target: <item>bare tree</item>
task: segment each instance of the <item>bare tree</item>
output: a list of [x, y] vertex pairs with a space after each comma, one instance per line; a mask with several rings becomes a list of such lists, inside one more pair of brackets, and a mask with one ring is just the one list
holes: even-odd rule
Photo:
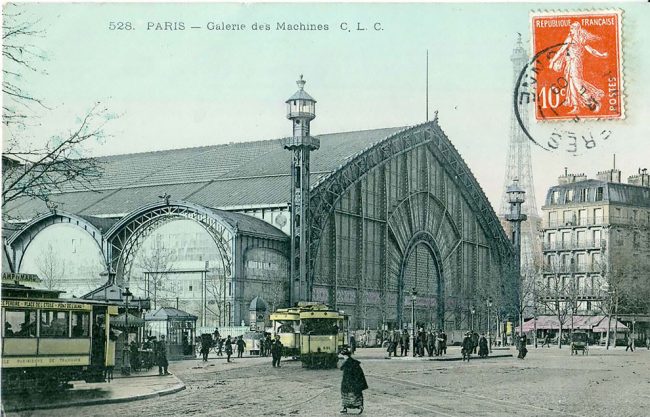
[[228, 325], [228, 320], [226, 316], [227, 312], [226, 292], [227, 281], [223, 271], [217, 268], [210, 268], [206, 275], [206, 312], [212, 315], [216, 320], [220, 326], [224, 326]]
[[152, 301], [154, 309], [160, 306], [172, 303], [175, 299], [175, 294], [173, 280], [169, 279], [168, 275], [172, 270], [172, 255], [159, 240], [155, 240], [151, 248], [140, 251], [138, 257], [135, 262], [135, 266], [143, 272], [143, 276], [137, 280], [136, 288], [144, 292], [148, 298]]
[[271, 312], [275, 311], [276, 309], [284, 306], [286, 302], [286, 296], [289, 289], [288, 287], [287, 276], [276, 271], [264, 270], [264, 280], [269, 283], [265, 285], [265, 297], [268, 297], [267, 301]]
[[47, 248], [36, 260], [36, 267], [38, 268], [39, 276], [43, 285], [49, 290], [59, 289], [63, 283], [65, 275], [65, 261], [61, 260], [57, 253], [55, 252], [51, 242]]
[[545, 288], [540, 291], [539, 301], [544, 307], [557, 317], [559, 325], [558, 342], [558, 348], [562, 347], [563, 330], [567, 321], [571, 317], [570, 313], [574, 308], [573, 304], [575, 297], [575, 287], [572, 281], [574, 278], [570, 275], [571, 269], [568, 265], [561, 265], [556, 258], [552, 263], [546, 265], [546, 270], [552, 273], [552, 275], [546, 275], [547, 282]]
[[38, 110], [49, 110], [42, 100], [25, 86], [26, 75], [30, 73], [47, 74], [38, 67], [44, 60], [44, 53], [33, 44], [34, 40], [45, 35], [45, 31], [39, 28], [40, 20], [30, 20], [18, 5], [6, 5], [3, 9], [3, 138], [3, 176], [2, 207], [23, 197], [40, 199], [48, 204], [52, 191], [61, 191], [68, 186], [87, 190], [102, 173], [101, 164], [95, 158], [83, 158], [87, 151], [84, 146], [93, 140], [103, 141], [107, 136], [104, 130], [105, 125], [113, 116], [100, 103], [96, 103], [74, 123], [74, 127], [37, 144], [32, 143], [29, 136], [29, 128], [37, 124]]

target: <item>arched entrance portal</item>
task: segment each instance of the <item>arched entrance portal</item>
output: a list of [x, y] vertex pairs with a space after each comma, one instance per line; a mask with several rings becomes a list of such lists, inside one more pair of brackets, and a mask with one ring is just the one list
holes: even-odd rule
[[405, 305], [402, 309], [402, 323], [411, 323], [413, 316], [413, 303], [412, 294], [415, 289], [417, 295], [415, 299], [415, 321], [417, 327], [432, 328], [441, 328], [443, 320], [442, 299], [441, 273], [433, 249], [426, 240], [417, 240], [404, 260], [401, 280], [402, 284], [402, 299], [406, 301]]
[[237, 232], [237, 223], [233, 224], [224, 218], [222, 212], [185, 202], [165, 202], [144, 206], [128, 215], [115, 225], [107, 232], [108, 252], [108, 261], [112, 272], [116, 274], [116, 280], [119, 284], [130, 276], [135, 256], [142, 243], [158, 228], [170, 222], [182, 219], [190, 219], [200, 224], [213, 239], [221, 257], [225, 277], [231, 278], [232, 268], [232, 252], [234, 239]]

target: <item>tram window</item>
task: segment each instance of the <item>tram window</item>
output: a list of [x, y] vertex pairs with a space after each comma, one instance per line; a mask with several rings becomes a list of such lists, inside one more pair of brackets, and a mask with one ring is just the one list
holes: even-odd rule
[[335, 321], [331, 319], [312, 319], [304, 321], [304, 333], [314, 335], [333, 335], [337, 334], [338, 330], [337, 326]]
[[20, 310], [5, 310], [5, 322], [3, 328], [3, 335], [6, 337], [36, 337], [36, 311]]
[[53, 311], [41, 310], [40, 337], [68, 337], [68, 324], [69, 322], [68, 317], [69, 315], [67, 311]]
[[89, 327], [90, 317], [89, 313], [85, 312], [73, 312], [72, 315], [72, 337], [89, 337]]

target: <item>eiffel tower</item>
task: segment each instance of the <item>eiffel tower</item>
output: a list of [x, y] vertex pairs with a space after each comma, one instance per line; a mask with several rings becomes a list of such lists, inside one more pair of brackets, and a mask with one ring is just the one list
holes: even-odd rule
[[[509, 224], [504, 218], [510, 211], [510, 206], [507, 200], [506, 188], [516, 180], [519, 186], [526, 191], [525, 201], [522, 206], [522, 213], [527, 215], [527, 220], [521, 223], [521, 262], [522, 288], [527, 285], [528, 291], [523, 290], [527, 305], [532, 307], [533, 303], [531, 283], [536, 279], [542, 260], [542, 245], [540, 233], [541, 222], [536, 203], [530, 149], [530, 141], [525, 135], [514, 114], [514, 109], [511, 108], [511, 116], [510, 133], [506, 168], [501, 206], [499, 214], [505, 229], [509, 231]], [[518, 77], [528, 60], [528, 55], [522, 44], [521, 35], [519, 35], [511, 57], [513, 68], [513, 87], [516, 83]], [[520, 112], [523, 123], [528, 127], [528, 111], [527, 106], [520, 106]], [[532, 310], [527, 307], [525, 316], [532, 316]]]

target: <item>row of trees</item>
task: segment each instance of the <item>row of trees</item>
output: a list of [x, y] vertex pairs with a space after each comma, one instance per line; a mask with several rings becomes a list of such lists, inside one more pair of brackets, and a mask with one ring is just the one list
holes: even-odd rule
[[[152, 245], [145, 250], [141, 251], [134, 264], [137, 275], [131, 277], [132, 286], [145, 296], [150, 299], [153, 307], [172, 306], [179, 302], [179, 307], [190, 310], [195, 314], [199, 314], [205, 309], [207, 321], [213, 321], [225, 326], [229, 320], [228, 306], [230, 299], [228, 292], [228, 281], [224, 274], [225, 268], [215, 268], [214, 261], [211, 268], [207, 261], [201, 285], [205, 284], [205, 295], [202, 288], [197, 288], [202, 294], [197, 298], [182, 297], [182, 282], [174, 268], [176, 257], [160, 240], [153, 240]], [[262, 295], [271, 311], [284, 305], [288, 289], [285, 275], [269, 270], [262, 269], [254, 278], [264, 283]]]

